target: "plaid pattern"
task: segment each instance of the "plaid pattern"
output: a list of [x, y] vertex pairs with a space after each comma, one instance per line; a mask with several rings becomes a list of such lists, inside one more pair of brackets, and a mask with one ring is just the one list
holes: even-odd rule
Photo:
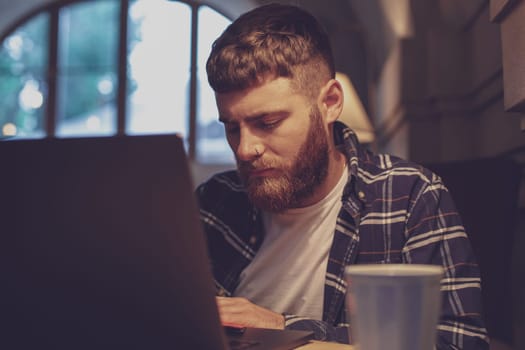
[[[298, 315], [285, 315], [287, 328], [314, 330], [318, 339], [343, 342], [350, 342], [344, 304], [346, 285], [344, 278], [344, 267], [351, 264], [375, 263], [414, 263], [442, 265], [446, 273], [441, 286], [443, 298], [442, 311], [438, 328], [437, 349], [488, 349], [488, 338], [481, 314], [481, 292], [479, 271], [466, 234], [448, 191], [438, 176], [419, 165], [388, 155], [376, 155], [360, 146], [352, 130], [337, 122], [334, 126], [335, 143], [348, 159], [349, 179], [342, 198], [342, 208], [338, 217], [326, 273], [323, 316], [322, 320], [303, 319]], [[196, 190], [201, 210], [201, 216], [208, 242], [209, 252], [218, 295], [231, 296], [237, 285], [240, 273], [253, 259], [264, 237], [264, 230], [260, 214], [250, 203], [235, 170], [215, 175]]]

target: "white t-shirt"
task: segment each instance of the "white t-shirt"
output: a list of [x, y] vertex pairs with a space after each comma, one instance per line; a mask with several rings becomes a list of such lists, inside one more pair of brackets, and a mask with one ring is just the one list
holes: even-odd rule
[[280, 313], [287, 313], [315, 319], [322, 319], [325, 278], [329, 251], [331, 247], [337, 218], [341, 205], [341, 198], [348, 176], [346, 168], [337, 184], [325, 198], [312, 206], [288, 210], [283, 213], [263, 213], [263, 218], [266, 235], [262, 244], [255, 258], [243, 271], [240, 276], [240, 283], [234, 292], [234, 296], [243, 297], [258, 305]]

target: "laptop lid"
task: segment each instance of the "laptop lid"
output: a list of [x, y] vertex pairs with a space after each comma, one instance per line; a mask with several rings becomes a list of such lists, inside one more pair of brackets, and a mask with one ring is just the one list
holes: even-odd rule
[[0, 277], [2, 285], [0, 289], [0, 349], [176, 349], [223, 349], [227, 347], [214, 300], [214, 289], [188, 167], [181, 139], [174, 135], [63, 139], [17, 140], [0, 142]]

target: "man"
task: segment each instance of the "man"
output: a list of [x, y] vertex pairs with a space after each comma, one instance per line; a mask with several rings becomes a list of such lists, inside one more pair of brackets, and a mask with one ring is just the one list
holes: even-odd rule
[[442, 265], [446, 271], [443, 286], [443, 305], [436, 345], [438, 349], [486, 349], [488, 340], [480, 313], [480, 278], [467, 237], [448, 193], [438, 177], [422, 167], [388, 155], [374, 155], [360, 145], [353, 131], [337, 121], [342, 109], [343, 101], [341, 85], [334, 79], [335, 71], [329, 39], [313, 16], [297, 7], [273, 4], [252, 10], [235, 20], [214, 43], [207, 65], [208, 80], [215, 91], [220, 120], [224, 123], [227, 139], [236, 157], [238, 170], [217, 174], [197, 189], [218, 295], [217, 300], [222, 323], [242, 326], [314, 330], [318, 339], [349, 343], [344, 301], [346, 287], [343, 274], [346, 265], [369, 263], [417, 263]]

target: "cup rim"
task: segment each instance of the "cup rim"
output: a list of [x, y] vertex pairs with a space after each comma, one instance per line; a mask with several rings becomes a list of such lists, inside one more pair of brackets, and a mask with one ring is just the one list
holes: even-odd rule
[[380, 277], [386, 276], [407, 277], [438, 276], [442, 276], [444, 272], [443, 267], [439, 265], [421, 264], [408, 264], [359, 264], [346, 266], [345, 270], [345, 274], [351, 276], [366, 276], [371, 277], [375, 276]]

